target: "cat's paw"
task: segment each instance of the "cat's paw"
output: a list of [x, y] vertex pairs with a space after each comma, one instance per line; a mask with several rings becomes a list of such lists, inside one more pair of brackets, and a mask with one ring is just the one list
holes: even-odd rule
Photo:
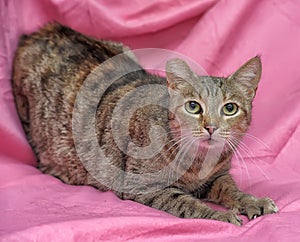
[[246, 215], [251, 220], [263, 215], [275, 213], [277, 213], [279, 210], [272, 199], [265, 197], [267, 198], [253, 199], [250, 201], [248, 201], [246, 205], [243, 209], [242, 213]]
[[237, 216], [237, 214], [232, 211], [223, 212], [217, 211], [211, 216], [211, 219], [221, 221], [231, 223], [240, 226], [242, 225], [242, 220], [241, 218]]

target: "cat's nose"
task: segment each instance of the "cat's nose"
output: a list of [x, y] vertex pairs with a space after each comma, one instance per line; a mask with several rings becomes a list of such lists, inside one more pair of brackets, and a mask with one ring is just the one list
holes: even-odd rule
[[206, 125], [208, 126], [204, 127], [208, 132], [211, 136], [218, 128], [216, 126], [212, 125]]

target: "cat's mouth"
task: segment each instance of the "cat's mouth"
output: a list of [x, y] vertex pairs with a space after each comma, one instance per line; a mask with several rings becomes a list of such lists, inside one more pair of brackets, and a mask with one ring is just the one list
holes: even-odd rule
[[216, 145], [214, 144], [218, 143], [218, 141], [214, 139], [210, 138], [204, 140], [202, 140], [198, 143], [200, 143], [200, 145], [211, 146]]
[[223, 137], [218, 134], [206, 135], [202, 133], [200, 136], [199, 133], [192, 132], [194, 133], [186, 135], [189, 136], [191, 141], [192, 141], [192, 147], [196, 148], [197, 149], [212, 149], [210, 148], [217, 149], [222, 149], [222, 147], [224, 147], [226, 141], [225, 141], [224, 137]]
[[212, 137], [205, 139], [199, 141], [198, 144], [199, 148], [214, 148], [221, 147], [223, 145], [223, 141], [222, 143], [219, 139], [211, 138]]

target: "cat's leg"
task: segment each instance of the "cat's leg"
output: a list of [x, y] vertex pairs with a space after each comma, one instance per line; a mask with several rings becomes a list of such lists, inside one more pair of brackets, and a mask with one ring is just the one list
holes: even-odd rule
[[194, 196], [187, 194], [180, 190], [176, 188], [165, 188], [165, 189], [152, 193], [137, 195], [133, 200], [138, 202], [149, 206], [169, 213], [174, 215], [178, 217], [187, 218], [197, 218], [210, 219], [222, 221], [232, 223], [238, 225], [242, 225], [242, 220], [234, 212], [230, 211], [226, 212], [216, 211], [206, 205]]
[[225, 174], [225, 175], [218, 177], [211, 186], [210, 190], [207, 194], [207, 200], [220, 204], [222, 204], [233, 211], [238, 212], [242, 214], [247, 215], [249, 219], [253, 219], [261, 215], [270, 214], [278, 212], [278, 209], [273, 200], [267, 197], [263, 198], [257, 198], [251, 195], [241, 192], [237, 187], [231, 176], [229, 174]]

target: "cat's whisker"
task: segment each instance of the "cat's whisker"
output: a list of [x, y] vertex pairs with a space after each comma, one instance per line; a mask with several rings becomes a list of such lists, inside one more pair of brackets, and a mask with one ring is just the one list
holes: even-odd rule
[[170, 157], [172, 157], [172, 156], [176, 150], [176, 149], [180, 149], [180, 146], [182, 150], [182, 148], [189, 139], [191, 137], [186, 136], [188, 137], [183, 137], [172, 145], [172, 146], [167, 149], [166, 152], [168, 152], [175, 146], [178, 146], [176, 147], [175, 147], [173, 151], [171, 152]]
[[183, 152], [182, 156], [179, 158], [179, 166], [181, 162], [182, 164], [182, 157], [186, 157], [184, 156], [190, 151], [190, 147], [191, 147], [194, 141], [195, 140], [191, 139], [186, 142], [186, 146], [181, 149]]
[[[183, 137], [182, 135], [180, 139], [176, 141], [177, 140], [173, 139], [166, 143], [165, 146], [166, 146], [171, 143], [174, 142], [171, 146], [166, 149], [165, 152], [166, 154], [171, 151], [171, 153], [167, 156], [172, 157], [175, 152], [181, 147], [185, 146], [185, 143], [191, 138], [187, 135], [184, 136]], [[154, 162], [158, 161], [156, 160], [158, 159], [154, 160]]]
[[[255, 159], [255, 156], [250, 148], [242, 141], [237, 140], [235, 137], [231, 137], [234, 139], [233, 141], [239, 144], [239, 149], [245, 153], [246, 155], [247, 153], [247, 157], [255, 166], [266, 179], [270, 180], [269, 176], [260, 168]], [[257, 158], [256, 158], [256, 159], [260, 160]]]
[[[173, 146], [178, 144], [184, 140], [189, 138], [189, 136], [181, 136], [181, 138], [179, 138], [176, 142], [176, 139], [174, 138], [165, 143], [164, 146], [166, 146], [171, 143], [175, 142], [174, 145], [173, 143], [171, 147], [168, 148], [172, 148]], [[166, 150], [169, 151], [169, 149]]]
[[[226, 143], [232, 151], [232, 152], [236, 159], [239, 164], [240, 162], [238, 155], [235, 153], [235, 149], [234, 147], [229, 141], [229, 140], [224, 141], [226, 142]], [[241, 184], [241, 182], [243, 179], [243, 170], [241, 170], [241, 176], [239, 180], [239, 184]]]
[[[165, 152], [166, 154], [170, 151], [172, 152], [169, 155], [169, 157], [172, 157], [173, 155], [180, 147], [179, 145], [184, 146], [186, 141], [191, 137], [187, 136], [181, 136], [181, 138], [180, 139], [176, 141], [175, 139], [171, 139], [170, 141], [163, 145], [166, 146], [171, 143], [174, 142], [170, 147], [169, 146]], [[164, 159], [159, 154], [159, 156], [155, 158], [152, 162], [156, 163], [159, 159]], [[168, 179], [168, 183], [171, 179], [171, 175], [172, 169], [170, 169], [169, 172]], [[180, 153], [180, 150], [179, 151]]]
[[233, 131], [232, 130], [232, 134], [243, 135], [245, 138], [249, 138], [254, 141], [266, 148], [268, 151], [272, 151], [272, 150], [269, 145], [257, 137], [253, 135], [248, 133], [244, 133], [244, 134], [239, 132]]
[[[184, 145], [179, 143], [183, 143], [190, 138], [188, 137], [190, 136], [182, 136], [179, 140], [175, 141], [177, 140], [173, 139], [164, 144], [164, 146], [166, 146], [171, 143], [173, 143], [170, 147], [169, 146], [165, 152], [165, 153], [169, 153], [167, 152], [171, 151], [170, 157], [172, 157], [173, 153], [180, 147], [177, 145]], [[155, 159], [154, 162], [155, 162], [161, 157], [159, 157]], [[171, 149], [174, 149], [172, 152]]]
[[269, 180], [270, 178], [268, 176], [257, 164], [255, 159], [259, 159], [255, 157], [250, 149], [243, 143], [239, 143], [239, 149], [246, 154], [247, 154], [247, 159], [251, 161], [254, 165], [265, 178]]
[[[250, 187], [252, 187], [252, 183], [250, 174], [246, 163], [242, 155], [238, 149], [234, 148], [233, 151], [234, 155], [235, 153], [239, 158], [240, 156], [240, 159], [242, 163], [245, 168], [248, 179], [250, 184], [249, 183]], [[236, 147], [236, 145], [234, 141], [235, 140], [233, 140], [229, 138], [227, 141], [233, 146], [231, 147]]]
[[185, 148], [192, 142], [190, 139], [185, 139], [183, 144], [181, 148], [176, 155], [176, 156], [172, 162], [174, 162], [174, 169], [171, 169], [169, 175], [169, 179], [170, 179], [175, 175], [171, 175], [175, 172], [176, 178], [177, 181], [179, 179], [178, 174], [179, 174], [178, 169], [180, 165], [182, 157], [183, 156], [185, 155], [188, 150], [188, 149]]
[[[192, 135], [193, 135], [193, 131], [191, 132], [191, 130], [187, 128], [185, 129], [175, 130], [171, 130], [167, 132], [163, 132], [163, 133], [157, 136], [156, 135], [156, 139], [158, 139], [166, 135], [177, 135], [181, 137], [183, 137], [187, 135], [186, 133], [185, 135], [185, 132], [190, 133], [190, 131]], [[196, 137], [198, 137], [197, 135]]]
[[238, 147], [239, 151], [240, 151], [247, 155], [247, 157], [255, 166], [265, 178], [269, 180], [270, 179], [266, 173], [258, 166], [256, 160], [254, 160], [259, 158], [255, 158], [255, 156], [250, 148], [240, 139], [235, 137], [234, 134], [242, 136], [243, 135], [246, 137], [253, 138], [251, 139], [257, 142], [257, 143], [262, 145], [266, 148], [270, 150], [269, 146], [261, 140], [253, 135], [247, 134], [249, 133], [244, 134], [240, 132], [233, 131], [229, 131], [234, 135], [230, 135], [229, 137], [235, 146], [236, 147]]

